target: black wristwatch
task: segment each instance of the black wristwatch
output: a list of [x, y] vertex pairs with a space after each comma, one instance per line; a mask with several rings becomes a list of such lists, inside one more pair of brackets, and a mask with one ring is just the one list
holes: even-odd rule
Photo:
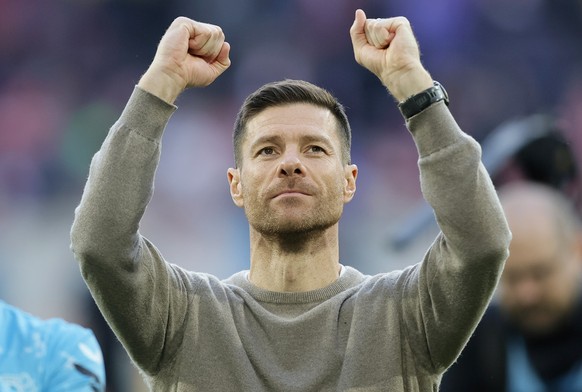
[[438, 82], [434, 80], [434, 86], [423, 91], [408, 98], [399, 104], [398, 107], [405, 118], [408, 119], [424, 110], [434, 103], [444, 100], [445, 104], [449, 105], [449, 98], [447, 93], [443, 86]]

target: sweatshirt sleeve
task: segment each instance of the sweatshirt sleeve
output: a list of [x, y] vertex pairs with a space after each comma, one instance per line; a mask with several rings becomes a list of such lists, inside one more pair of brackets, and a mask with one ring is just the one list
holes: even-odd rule
[[428, 365], [433, 371], [442, 372], [455, 360], [471, 335], [490, 301], [507, 257], [511, 234], [492, 182], [481, 161], [481, 148], [475, 140], [461, 131], [445, 104], [441, 102], [412, 117], [407, 124], [418, 149], [421, 187], [424, 196], [433, 209], [441, 232], [426, 254], [422, 263], [404, 273], [406, 281], [402, 304], [404, 319], [412, 345], [417, 350], [422, 350], [431, 361]]
[[180, 343], [181, 336], [173, 336], [176, 330], [173, 326], [181, 324], [188, 310], [188, 280], [182, 270], [166, 262], [158, 250], [139, 233], [139, 223], [153, 192], [153, 182], [160, 155], [161, 140], [164, 129], [176, 107], [136, 87], [119, 119], [112, 127], [101, 148], [92, 159], [88, 177], [80, 203], [76, 210], [71, 232], [71, 248], [80, 265], [82, 275], [102, 313], [134, 361], [146, 371], [154, 372], [167, 351]]

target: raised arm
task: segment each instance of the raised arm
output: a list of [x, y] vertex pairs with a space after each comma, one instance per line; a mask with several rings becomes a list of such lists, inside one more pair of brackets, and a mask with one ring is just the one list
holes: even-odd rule
[[187, 296], [195, 290], [183, 290], [189, 281], [181, 270], [165, 262], [158, 250], [139, 233], [139, 223], [153, 192], [154, 175], [159, 162], [161, 138], [166, 124], [176, 107], [171, 104], [185, 88], [205, 86], [213, 82], [230, 65], [229, 54], [230, 47], [224, 40], [224, 34], [219, 27], [180, 17], [172, 23], [160, 42], [154, 60], [139, 82], [119, 119], [112, 127], [99, 152], [94, 156], [81, 201], [76, 211], [71, 233], [71, 247], [80, 265], [82, 274], [100, 309], [134, 360], [144, 368], [153, 371], [161, 359], [174, 348], [180, 338], [172, 335], [175, 325], [180, 325], [190, 306]]
[[[476, 141], [461, 131], [444, 102], [440, 100], [406, 119], [419, 153], [420, 178], [423, 195], [433, 208], [442, 233], [438, 237], [427, 253], [422, 263], [404, 271], [402, 281], [403, 289], [400, 304], [410, 345], [420, 358], [429, 357], [430, 363], [421, 364], [431, 371], [442, 372], [458, 355], [481, 317], [494, 291], [508, 252], [510, 233], [493, 185], [481, 162], [481, 150]], [[421, 64], [418, 45], [409, 23], [405, 18], [367, 19], [363, 11], [358, 10], [350, 32], [357, 61], [376, 75], [399, 103], [434, 86], [431, 76]]]

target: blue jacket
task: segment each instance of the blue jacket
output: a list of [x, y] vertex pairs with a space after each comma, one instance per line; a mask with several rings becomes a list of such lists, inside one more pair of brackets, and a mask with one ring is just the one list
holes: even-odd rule
[[103, 392], [105, 388], [105, 371], [101, 349], [92, 331], [75, 324], [59, 319], [42, 320], [5, 303], [0, 300], [0, 392], [23, 391], [31, 392], [52, 391], [74, 391]]

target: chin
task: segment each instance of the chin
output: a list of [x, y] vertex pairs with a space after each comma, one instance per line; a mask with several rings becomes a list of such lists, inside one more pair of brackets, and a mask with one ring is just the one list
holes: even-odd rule
[[341, 216], [341, 211], [332, 211], [331, 209], [290, 207], [282, 209], [275, 209], [267, 208], [258, 211], [254, 210], [252, 214], [246, 210], [248, 220], [250, 224], [257, 232], [270, 237], [300, 236], [322, 232], [337, 224]]
[[552, 320], [546, 319], [538, 319], [529, 318], [525, 319], [519, 320], [518, 324], [524, 335], [535, 338], [536, 337], [542, 337], [547, 335], [553, 332], [556, 327], [556, 322]]
[[282, 217], [279, 219], [274, 219], [258, 224], [253, 225], [254, 229], [262, 234], [267, 236], [286, 237], [298, 237], [310, 235], [325, 231], [336, 224], [339, 220], [318, 220], [308, 219], [305, 214], [299, 217]]
[[269, 234], [281, 237], [285, 237], [287, 236], [291, 237], [311, 235], [320, 232], [324, 231], [330, 227], [330, 225], [308, 225], [304, 223], [300, 223], [296, 224], [291, 224], [281, 225], [271, 229], [264, 232], [265, 234]]

